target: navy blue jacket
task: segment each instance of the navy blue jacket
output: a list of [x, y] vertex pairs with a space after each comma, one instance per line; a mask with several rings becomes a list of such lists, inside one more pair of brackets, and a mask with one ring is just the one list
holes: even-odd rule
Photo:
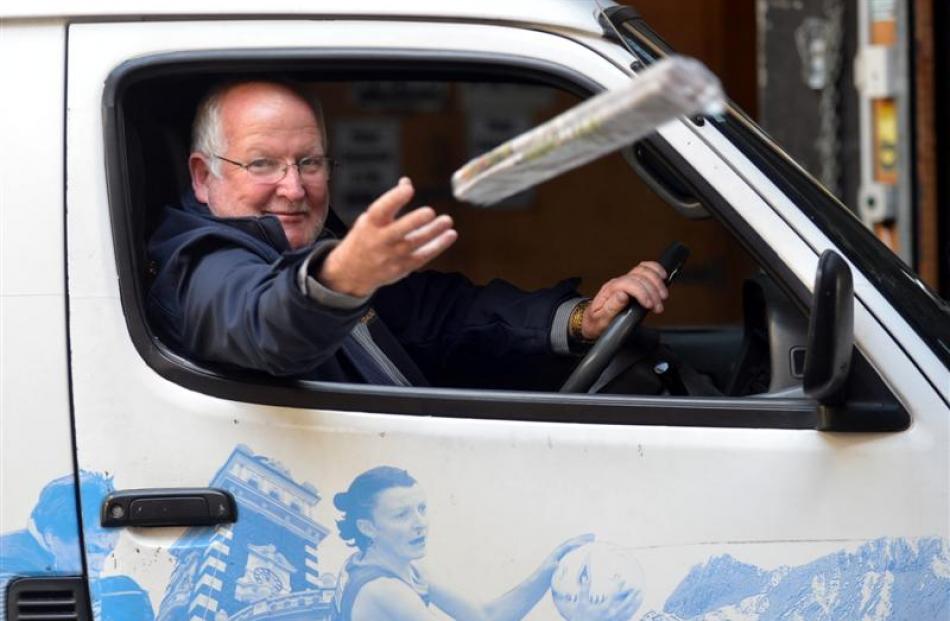
[[156, 272], [148, 294], [147, 309], [151, 324], [170, 347], [190, 359], [218, 366], [260, 371], [273, 375], [333, 381], [373, 381], [357, 356], [352, 356], [351, 330], [372, 306], [380, 320], [371, 327], [375, 341], [414, 384], [432, 383], [437, 385], [548, 388], [555, 387], [571, 364], [551, 351], [550, 332], [556, 308], [575, 295], [576, 280], [564, 281], [551, 288], [528, 293], [500, 280], [478, 287], [457, 273], [417, 272], [395, 284], [380, 289], [367, 304], [351, 310], [325, 306], [303, 293], [296, 278], [301, 265], [314, 252], [314, 246], [292, 251], [277, 217], [217, 218], [190, 194], [178, 206], [164, 208], [161, 222], [149, 241], [148, 253]]

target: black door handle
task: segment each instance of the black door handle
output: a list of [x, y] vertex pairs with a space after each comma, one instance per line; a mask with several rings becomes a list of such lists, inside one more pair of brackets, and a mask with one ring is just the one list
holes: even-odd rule
[[652, 190], [663, 200], [673, 207], [679, 214], [689, 219], [701, 219], [709, 217], [709, 213], [679, 176], [678, 172], [664, 159], [658, 148], [646, 138], [622, 151], [624, 158], [647, 185]]
[[237, 518], [237, 505], [232, 495], [227, 491], [211, 488], [173, 488], [169, 489], [141, 489], [116, 491], [106, 497], [101, 508], [100, 522], [102, 527], [154, 527], [177, 526], [205, 526], [235, 522]]

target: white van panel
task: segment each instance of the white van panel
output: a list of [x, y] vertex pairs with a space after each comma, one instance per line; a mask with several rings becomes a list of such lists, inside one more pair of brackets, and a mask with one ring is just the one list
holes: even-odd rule
[[[100, 607], [115, 607], [94, 586], [107, 577], [128, 577], [145, 594], [158, 618], [212, 618], [216, 610], [250, 615], [250, 608], [291, 601], [283, 590], [257, 603], [243, 599], [235, 585], [211, 574], [235, 566], [239, 574], [252, 546], [274, 545], [283, 554], [299, 553], [300, 561], [288, 562], [316, 600], [332, 592], [334, 578], [351, 551], [336, 534], [333, 495], [346, 489], [355, 476], [383, 463], [408, 470], [428, 493], [430, 508], [427, 565], [476, 600], [501, 593], [537, 566], [538, 562], [564, 539], [587, 531], [630, 552], [643, 572], [641, 613], [660, 615], [678, 588], [705, 588], [690, 581], [696, 568], [754, 566], [778, 585], [791, 567], [802, 568], [800, 589], [820, 600], [830, 592], [814, 585], [825, 570], [871, 572], [874, 560], [893, 551], [926, 560], [918, 578], [932, 584], [949, 577], [946, 423], [924, 418], [910, 431], [898, 434], [831, 434], [807, 431], [533, 423], [306, 410], [236, 403], [189, 391], [158, 376], [139, 356], [130, 340], [119, 300], [102, 158], [101, 91], [108, 72], [126, 59], [169, 50], [247, 47], [311, 47], [500, 51], [556, 61], [606, 85], [625, 78], [623, 73], [594, 53], [563, 38], [536, 32], [473, 25], [291, 22], [80, 24], [71, 26], [68, 134], [68, 217], [72, 350], [78, 455], [82, 470], [110, 473], [116, 488], [234, 485], [244, 522], [216, 529], [143, 529], [122, 531], [102, 572], [89, 575]], [[726, 166], [714, 160], [703, 170], [766, 237], [805, 282], [817, 259], [813, 251]], [[894, 344], [873, 335], [876, 324], [858, 308], [858, 338], [896, 350]], [[552, 598], [546, 595], [526, 619], [559, 619]], [[694, 159], [709, 151], [684, 132], [677, 143]], [[304, 547], [287, 533], [297, 519], [314, 537]], [[912, 406], [941, 406], [934, 393], [918, 381], [922, 396]], [[882, 578], [867, 587], [874, 597], [891, 598]], [[244, 486], [237, 474], [253, 467], [261, 481]], [[740, 606], [746, 599], [725, 591], [723, 607]], [[286, 508], [294, 493], [307, 500], [297, 513]], [[887, 606], [910, 606], [909, 600], [888, 599]], [[203, 581], [206, 592], [188, 587], [191, 579]], [[86, 535], [97, 534], [96, 522], [86, 520]]]
[[0, 102], [0, 136], [4, 137], [0, 157], [0, 279], [0, 617], [5, 617], [7, 585], [16, 576], [80, 575], [82, 571], [70, 414], [65, 277], [63, 160], [65, 53], [65, 24], [51, 20], [0, 24], [0, 81], [5, 87]]
[[[4, 137], [0, 154], [0, 236], [0, 331], [2, 358], [0, 365], [0, 453], [4, 475], [0, 480], [0, 532], [25, 527], [41, 489], [50, 480], [73, 472], [67, 369], [64, 226], [63, 151], [65, 24], [50, 21], [0, 25], [0, 54], [5, 95], [0, 98], [0, 134]], [[31, 100], [28, 106], [23, 105], [26, 96]]]
[[[584, 27], [596, 32], [597, 27], [593, 17], [593, 11], [587, 3], [558, 0], [533, 0], [527, 3], [514, 3], [503, 0], [482, 0], [476, 3], [435, 0], [418, 0], [411, 3], [395, 3], [384, 0], [362, 0], [358, 10], [336, 0], [311, 0], [304, 4], [294, 0], [281, 0], [263, 5], [253, 0], [237, 0], [216, 8], [215, 14], [224, 14], [233, 19], [243, 16], [256, 17], [267, 14], [280, 16], [299, 15], [301, 20], [311, 15], [326, 18], [347, 18], [356, 13], [381, 17], [419, 19], [444, 17], [465, 20], [485, 20], [496, 22], [544, 24], [572, 28]], [[204, 17], [212, 12], [206, 5], [188, 0], [143, 1], [131, 3], [114, 0], [91, 0], [80, 3], [63, 0], [37, 0], [29, 3], [7, 3], [0, 11], [4, 17], [70, 17], [99, 18], [118, 17], [131, 18], [143, 16], [163, 17], [184, 16]], [[601, 4], [606, 8], [615, 3], [604, 0]]]
[[0, 67], [6, 97], [0, 97], [0, 126], [4, 147], [0, 152], [2, 199], [0, 206], [0, 248], [3, 259], [0, 275], [3, 295], [64, 295], [63, 148], [65, 28], [64, 23], [35, 21], [15, 24], [0, 23], [0, 51], [6, 60]]

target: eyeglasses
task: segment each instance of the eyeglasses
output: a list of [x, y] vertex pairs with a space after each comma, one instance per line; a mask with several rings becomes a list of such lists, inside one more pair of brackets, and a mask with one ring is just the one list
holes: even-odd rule
[[337, 166], [337, 162], [331, 158], [324, 156], [311, 156], [302, 158], [295, 162], [289, 164], [276, 159], [266, 158], [257, 158], [248, 163], [244, 163], [226, 158], [213, 153], [213, 157], [237, 166], [247, 171], [256, 182], [264, 184], [275, 184], [281, 181], [286, 175], [289, 168], [293, 166], [297, 167], [300, 177], [306, 181], [314, 181], [329, 177], [329, 171]]

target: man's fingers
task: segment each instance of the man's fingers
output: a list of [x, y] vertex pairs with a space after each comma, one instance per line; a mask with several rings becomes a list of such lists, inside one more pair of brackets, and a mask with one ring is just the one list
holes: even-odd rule
[[658, 304], [662, 304], [662, 300], [667, 296], [663, 283], [647, 277], [639, 277], [632, 281], [646, 292], [646, 295], [649, 299], [651, 307]]
[[631, 299], [635, 299], [644, 307], [661, 313], [663, 309], [660, 293], [647, 278], [635, 276], [625, 276], [613, 280], [605, 286], [605, 296], [602, 303], [594, 306], [595, 313], [602, 313], [606, 315], [607, 321], [620, 312], [628, 305]]
[[589, 311], [595, 314], [605, 312], [605, 307], [611, 300], [614, 289], [614, 280], [611, 280], [603, 285], [596, 295], [589, 308]]
[[433, 220], [411, 231], [404, 236], [404, 241], [411, 245], [415, 249], [427, 243], [443, 232], [451, 228], [453, 224], [452, 218], [446, 215], [441, 215]]
[[384, 193], [371, 204], [366, 212], [371, 222], [379, 226], [384, 226], [389, 224], [394, 220], [396, 215], [412, 198], [414, 191], [412, 184], [407, 177], [402, 177], [396, 186]]
[[603, 307], [604, 312], [608, 314], [611, 318], [622, 311], [628, 306], [631, 296], [626, 292], [622, 290], [619, 290], [610, 295]]
[[457, 232], [453, 228], [443, 232], [411, 253], [414, 266], [412, 269], [416, 269], [429, 262], [443, 252], [455, 242], [458, 236]]
[[596, 335], [611, 321], [630, 304], [631, 299], [635, 299], [643, 307], [657, 313], [664, 312], [663, 300], [669, 296], [665, 281], [668, 272], [656, 261], [643, 261], [626, 274], [608, 281], [601, 287], [585, 314], [585, 335]]
[[652, 261], [644, 261], [639, 264], [630, 271], [627, 275], [629, 277], [642, 278], [648, 280], [653, 290], [657, 292], [660, 299], [667, 299], [668, 293], [666, 282], [667, 272], [658, 262]]
[[392, 241], [400, 241], [408, 237], [414, 231], [427, 224], [432, 222], [436, 217], [436, 212], [429, 206], [418, 208], [399, 218], [395, 222], [391, 224], [386, 232], [386, 237]]
[[666, 299], [668, 294], [665, 277], [661, 276], [658, 272], [651, 268], [641, 264], [635, 268], [628, 276], [635, 278], [639, 278], [647, 281], [654, 290], [659, 294], [662, 299]]
[[651, 281], [645, 278], [632, 278], [623, 283], [624, 288], [630, 296], [636, 298], [639, 303], [646, 308], [651, 309], [657, 312], [662, 312], [662, 300], [659, 292]]
[[640, 269], [648, 270], [656, 274], [660, 280], [665, 282], [665, 280], [668, 274], [662, 265], [655, 261], [642, 261], [627, 273], [632, 274]]

